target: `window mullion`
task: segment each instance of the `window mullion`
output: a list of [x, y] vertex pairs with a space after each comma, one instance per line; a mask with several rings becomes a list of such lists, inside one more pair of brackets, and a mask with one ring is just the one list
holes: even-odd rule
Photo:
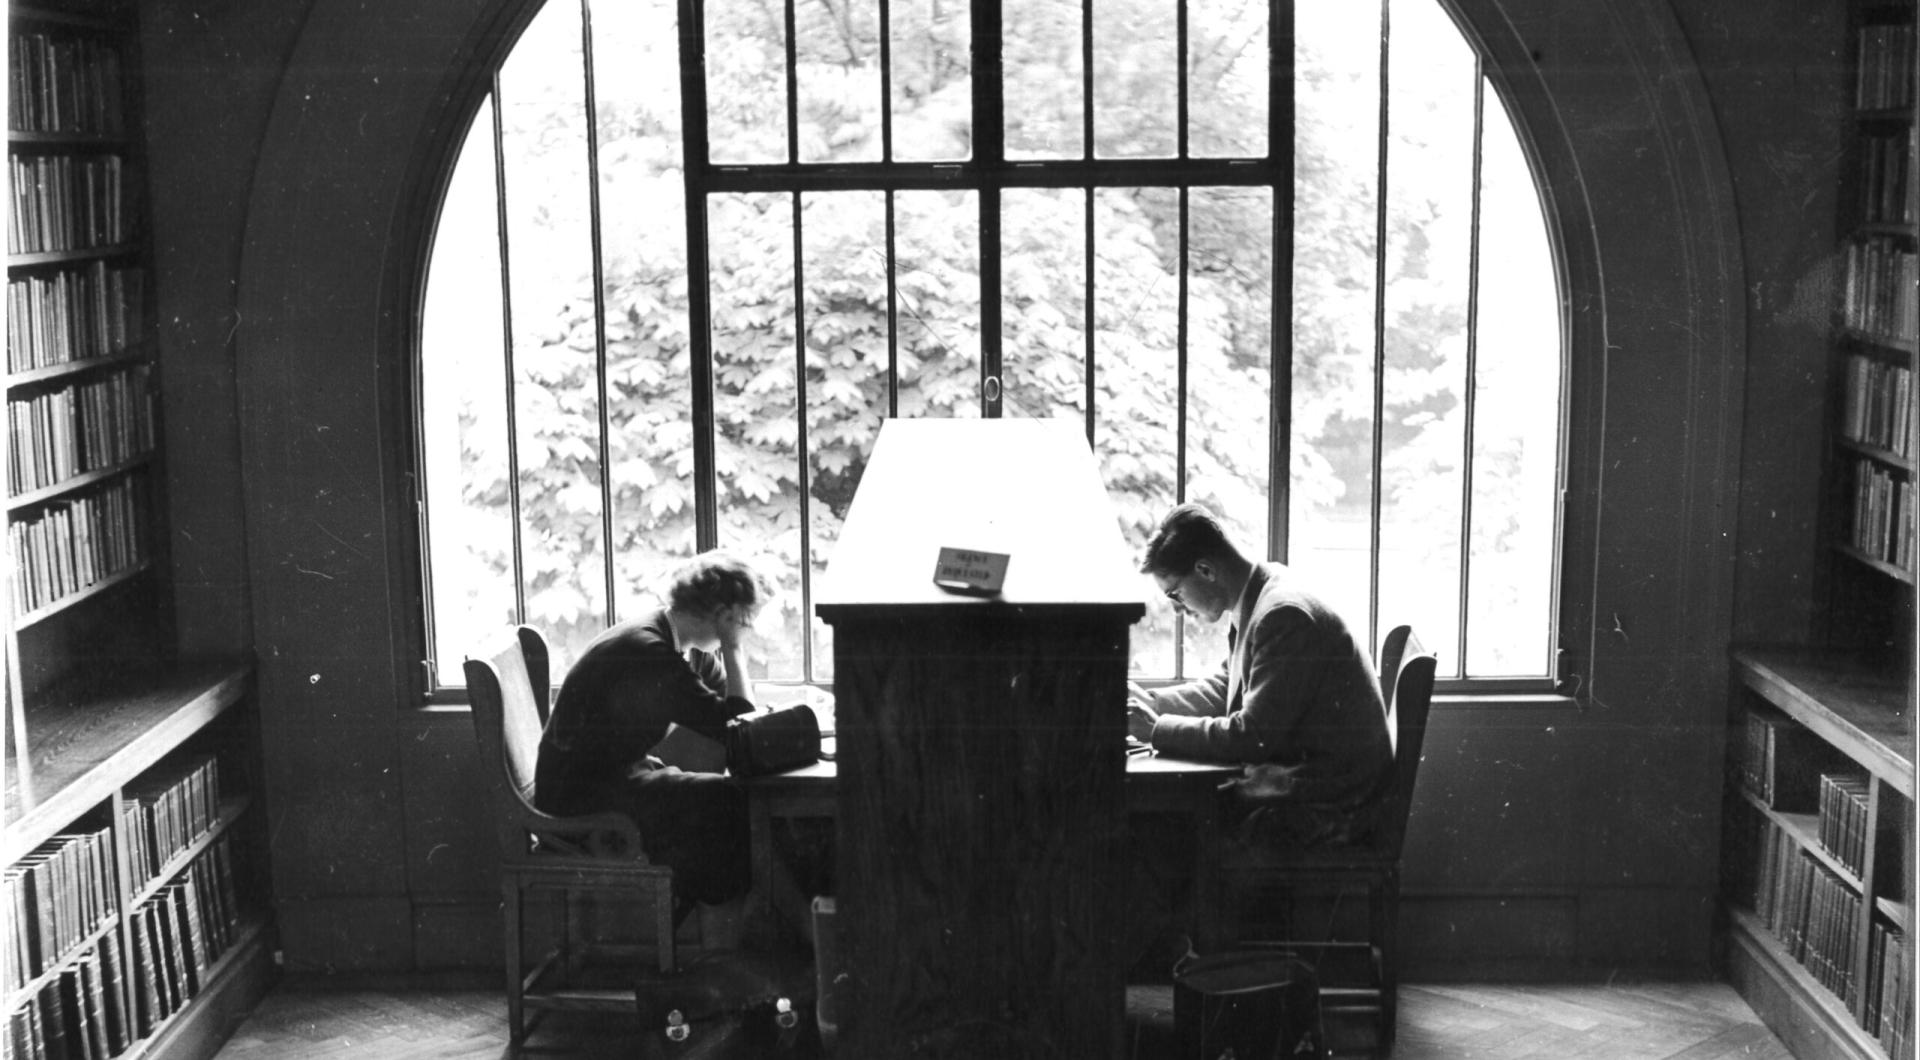
[[1371, 454], [1368, 643], [1377, 645], [1380, 607], [1380, 554], [1382, 545], [1384, 430], [1385, 353], [1390, 122], [1390, 0], [1380, 0], [1379, 92], [1377, 138], [1375, 234], [1373, 397]]
[[898, 415], [898, 399], [899, 393], [898, 326], [899, 322], [896, 211], [896, 193], [891, 189], [884, 193], [886, 314], [888, 324], [887, 345], [887, 400], [886, 417], [892, 418]]
[[800, 539], [798, 563], [800, 576], [801, 672], [805, 680], [811, 680], [814, 672], [811, 627], [811, 553], [810, 482], [811, 476], [807, 424], [808, 398], [806, 368], [806, 280], [804, 256], [804, 227], [801, 192], [793, 192], [790, 197], [793, 222], [792, 243], [796, 417], [796, 449]]
[[1000, 5], [992, 0], [981, 0], [972, 9], [973, 57], [972, 99], [975, 136], [973, 159], [983, 177], [978, 190], [981, 416], [996, 419], [1002, 414], [1004, 395], [1002, 352], [1001, 184], [1005, 174], [1003, 46], [1003, 23]]
[[496, 224], [500, 268], [503, 356], [505, 383], [505, 427], [507, 438], [507, 484], [510, 510], [511, 560], [513, 574], [515, 623], [526, 621], [526, 584], [522, 543], [522, 505], [520, 489], [514, 344], [513, 338], [511, 264], [507, 201], [507, 189], [501, 80], [497, 70], [492, 77], [492, 130], [496, 194]]
[[1001, 198], [998, 186], [988, 185], [979, 190], [979, 223], [980, 331], [981, 415], [986, 418], [999, 418], [1002, 412], [1004, 397], [1003, 367], [1001, 361], [1001, 296], [1002, 272], [1000, 258], [1001, 236]]
[[1176, 396], [1174, 481], [1176, 505], [1186, 501], [1187, 472], [1189, 464], [1187, 449], [1188, 440], [1189, 342], [1188, 312], [1189, 298], [1190, 190], [1184, 187], [1177, 190], [1176, 319]]
[[892, 0], [877, 0], [879, 8], [880, 114], [881, 159], [886, 162], [893, 162], [892, 84], [891, 73], [891, 12]]
[[797, 164], [799, 159], [798, 142], [799, 132], [797, 70], [797, 29], [796, 0], [785, 0], [784, 7], [785, 33], [785, 74], [786, 104], [785, 111], [787, 131], [787, 159], [790, 164]]
[[1176, 0], [1176, 157], [1183, 160], [1189, 158], [1189, 79], [1189, 51], [1188, 22], [1189, 6], [1187, 0]]
[[591, 7], [590, 0], [580, 0], [583, 91], [586, 125], [588, 223], [591, 251], [591, 275], [595, 354], [595, 373], [598, 415], [598, 445], [603, 543], [604, 617], [608, 627], [618, 622], [613, 509], [613, 493], [610, 442], [610, 423], [601, 210], [599, 188], [599, 137]]
[[1464, 417], [1459, 559], [1460, 563], [1457, 597], [1457, 675], [1464, 677], [1468, 674], [1469, 599], [1471, 579], [1474, 478], [1474, 447], [1477, 407], [1477, 371], [1485, 90], [1480, 59], [1475, 56], [1471, 174], [1465, 358]]
[[1088, 187], [1082, 191], [1083, 224], [1083, 378], [1086, 432], [1090, 448], [1097, 450], [1096, 426], [1097, 422], [1096, 349], [1096, 306], [1094, 212], [1094, 188]]
[[1286, 562], [1290, 556], [1293, 318], [1292, 296], [1294, 195], [1292, 185], [1294, 152], [1293, 121], [1293, 0], [1271, 0], [1269, 7], [1269, 110], [1268, 151], [1273, 166], [1272, 277], [1270, 284], [1270, 349], [1268, 494], [1269, 498], [1267, 558]]
[[710, 255], [706, 203], [711, 174], [704, 67], [704, 22], [700, 0], [679, 0], [684, 199], [688, 269], [688, 340], [695, 502], [695, 549], [714, 548], [718, 539], [716, 464], [714, 434], [715, 424], [711, 328], [711, 294], [708, 284]]

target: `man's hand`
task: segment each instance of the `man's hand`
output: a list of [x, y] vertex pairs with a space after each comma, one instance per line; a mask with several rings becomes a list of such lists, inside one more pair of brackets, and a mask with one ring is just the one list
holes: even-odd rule
[[1150, 743], [1152, 735], [1159, 716], [1147, 703], [1144, 698], [1137, 698], [1130, 694], [1127, 710], [1128, 735], [1144, 743]]

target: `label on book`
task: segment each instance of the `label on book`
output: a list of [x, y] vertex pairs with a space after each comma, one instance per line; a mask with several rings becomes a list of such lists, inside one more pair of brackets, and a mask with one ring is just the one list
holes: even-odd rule
[[936, 585], [949, 591], [979, 595], [995, 595], [1001, 591], [1011, 555], [950, 547], [941, 547], [933, 579]]

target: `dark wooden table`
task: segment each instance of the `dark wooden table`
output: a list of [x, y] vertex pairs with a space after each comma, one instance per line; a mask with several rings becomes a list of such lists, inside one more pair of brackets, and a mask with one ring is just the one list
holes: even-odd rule
[[[821, 761], [789, 772], [741, 780], [749, 796], [753, 883], [748, 910], [750, 918], [771, 915], [768, 905], [773, 859], [772, 823], [774, 819], [833, 819], [837, 811], [837, 767], [833, 761]], [[1128, 756], [1123, 790], [1128, 813], [1166, 812], [1191, 816], [1197, 835], [1208, 835], [1216, 824], [1215, 788], [1227, 778], [1238, 773], [1240, 766], [1169, 758], [1149, 753]], [[1208, 865], [1203, 857], [1195, 867], [1194, 895], [1206, 895]]]

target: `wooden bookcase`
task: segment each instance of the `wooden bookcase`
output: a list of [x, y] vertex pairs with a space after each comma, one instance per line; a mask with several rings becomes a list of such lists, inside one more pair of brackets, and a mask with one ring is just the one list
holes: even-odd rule
[[1898, 1058], [1912, 1055], [1914, 763], [1910, 681], [1826, 648], [1739, 648], [1732, 655], [1735, 676], [1724, 878], [1728, 970], [1734, 984], [1798, 1057]]
[[1734, 648], [1723, 863], [1724, 956], [1730, 980], [1797, 1056], [1881, 1060], [1913, 1056], [1915, 796], [1914, 757], [1914, 475], [1916, 460], [1916, 305], [1915, 0], [1855, 0], [1849, 5], [1850, 91], [1842, 173], [1839, 262], [1830, 372], [1834, 382], [1824, 480], [1822, 621], [1811, 646]]
[[160, 368], [152, 330], [135, 5], [119, 0], [10, 6], [7, 408], [6, 727], [1, 877], [11, 929], [0, 959], [0, 996], [10, 1051], [65, 1038], [73, 1056], [211, 1056], [235, 1012], [257, 1000], [272, 972], [262, 815], [254, 801], [257, 750], [249, 664], [239, 660], [181, 662], [174, 651], [164, 513], [165, 464], [156, 402]]

